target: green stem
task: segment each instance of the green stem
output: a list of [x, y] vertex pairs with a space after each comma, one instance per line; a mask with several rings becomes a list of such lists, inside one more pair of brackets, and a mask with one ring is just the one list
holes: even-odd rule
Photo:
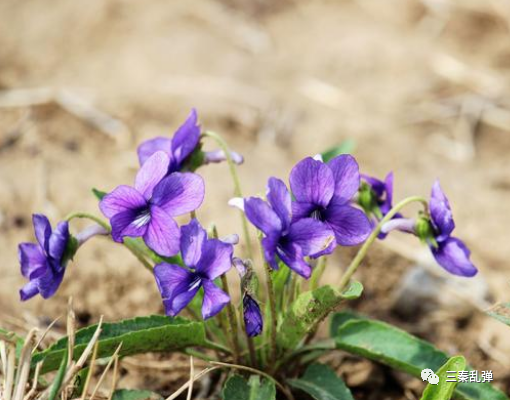
[[341, 278], [339, 286], [340, 290], [344, 289], [359, 266], [366, 255], [369, 248], [381, 231], [384, 224], [389, 221], [404, 207], [411, 203], [416, 202], [422, 203], [427, 213], [428, 208], [428, 203], [425, 198], [418, 196], [413, 196], [405, 199], [400, 202], [391, 209], [378, 224], [364, 243]]
[[231, 354], [232, 352], [230, 349], [216, 342], [213, 342], [209, 340], [205, 340], [207, 341], [200, 346], [209, 349], [214, 350], [225, 353], [226, 354]]
[[276, 302], [273, 283], [272, 276], [272, 270], [268, 263], [264, 262], [267, 282], [268, 297], [270, 308], [271, 319], [270, 330], [270, 348], [269, 365], [273, 366], [275, 362], [277, 355], [277, 321]]
[[311, 290], [315, 290], [318, 286], [320, 279], [322, 276], [325, 270], [327, 262], [327, 258], [323, 256], [318, 260], [317, 265], [314, 270], [311, 277], [310, 284]]
[[111, 232], [111, 228], [109, 224], [101, 219], [100, 218], [88, 213], [82, 212], [75, 212], [77, 213], [73, 213], [66, 215], [65, 220], [70, 222], [73, 219], [79, 218], [80, 219], [87, 219], [91, 220], [95, 222], [105, 229], [109, 233]]
[[[242, 192], [240, 183], [235, 164], [232, 159], [230, 152], [230, 150], [228, 146], [221, 136], [214, 132], [210, 131], [205, 131], [203, 135], [211, 138], [216, 141], [216, 142], [223, 151], [225, 155], [227, 161], [234, 186], [234, 193], [236, 197], [242, 197]], [[240, 211], [242, 226], [245, 238], [246, 245], [247, 251], [247, 255], [249, 259], [253, 259], [253, 254], [252, 247], [251, 238], [249, 233], [248, 222], [245, 215], [243, 211]]]
[[[139, 247], [134, 239], [129, 238], [125, 238], [124, 244], [131, 252], [143, 265], [147, 269], [152, 272], [153, 268], [151, 264], [146, 259], [144, 251]], [[108, 223], [97, 217], [91, 214], [83, 212], [75, 212], [77, 213], [72, 213], [66, 216], [64, 220], [70, 221], [77, 218], [82, 219], [88, 219], [94, 221], [102, 227], [109, 233], [111, 232], [111, 228]]]
[[253, 367], [258, 368], [257, 359], [254, 341], [252, 337], [248, 336], [248, 334], [246, 334], [249, 352], [250, 358], [251, 363]]
[[153, 265], [148, 261], [146, 257], [147, 255], [144, 249], [138, 242], [136, 238], [132, 238], [126, 237], [123, 241], [124, 246], [142, 263], [144, 267], [152, 273], [153, 271]]
[[[229, 325], [227, 328], [227, 334], [230, 334], [233, 347], [233, 354], [234, 362], [237, 363], [239, 362], [240, 348], [238, 337], [238, 325], [236, 312], [232, 303], [233, 302], [229, 302], [227, 306], [227, 313]], [[228, 279], [225, 273], [221, 277], [224, 290], [230, 298]]]

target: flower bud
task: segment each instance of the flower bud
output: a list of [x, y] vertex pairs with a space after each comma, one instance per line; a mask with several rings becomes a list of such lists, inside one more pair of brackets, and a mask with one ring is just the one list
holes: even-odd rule
[[253, 297], [246, 293], [243, 298], [243, 314], [246, 332], [249, 337], [259, 336], [263, 329], [263, 319], [259, 304], [255, 301]]

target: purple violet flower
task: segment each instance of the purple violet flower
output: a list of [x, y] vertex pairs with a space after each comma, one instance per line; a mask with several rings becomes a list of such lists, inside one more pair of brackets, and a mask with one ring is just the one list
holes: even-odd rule
[[59, 222], [55, 230], [53, 230], [47, 217], [41, 214], [34, 214], [32, 219], [36, 238], [38, 243], [21, 243], [19, 246], [18, 255], [21, 266], [21, 274], [30, 281], [20, 290], [20, 297], [23, 302], [39, 294], [46, 299], [54, 295], [61, 283], [65, 272], [66, 266], [68, 260], [64, 259], [64, 254], [70, 237], [68, 223], [67, 221]]
[[110, 219], [113, 241], [122, 242], [124, 237], [142, 237], [149, 248], [163, 256], [173, 256], [179, 252], [179, 246], [180, 230], [173, 217], [193, 211], [201, 205], [204, 197], [204, 183], [201, 177], [193, 173], [181, 173], [175, 172], [166, 176], [170, 160], [164, 152], [158, 151], [148, 158], [136, 175], [134, 188], [126, 185], [119, 186], [101, 200], [99, 206], [104, 215]]
[[140, 144], [138, 148], [138, 154], [140, 165], [142, 165], [155, 153], [159, 151], [165, 152], [169, 158], [168, 173], [180, 171], [183, 162], [195, 149], [199, 142], [201, 130], [198, 124], [198, 118], [196, 110], [192, 109], [187, 119], [178, 129], [175, 133], [172, 139], [165, 137], [157, 137], [146, 141]]
[[259, 304], [253, 299], [253, 297], [246, 293], [243, 298], [243, 314], [246, 332], [249, 337], [257, 336], [262, 332], [263, 328], [263, 319], [260, 308]]
[[[393, 208], [393, 172], [389, 172], [384, 181], [382, 181], [374, 177], [362, 174], [361, 178], [366, 182], [362, 184], [358, 201], [369, 217], [372, 227], [375, 227], [380, 220]], [[381, 231], [378, 236], [379, 239], [383, 239], [388, 235]], [[398, 213], [391, 219], [397, 219], [402, 218], [402, 214]]]
[[390, 211], [393, 206], [392, 202], [393, 198], [393, 171], [387, 174], [384, 182], [374, 177], [363, 174], [362, 173], [361, 177], [370, 187], [375, 195], [375, 201], [381, 212], [382, 216], [384, 216]]
[[172, 316], [176, 315], [189, 304], [202, 286], [204, 290], [204, 294], [202, 306], [202, 315], [205, 320], [219, 313], [230, 300], [229, 296], [221, 289], [215, 285], [214, 280], [228, 271], [232, 264], [233, 246], [216, 239], [208, 239], [207, 234], [196, 219], [192, 219], [189, 224], [181, 227], [180, 249], [186, 269], [176, 264], [161, 263], [156, 265], [154, 269], [155, 278], [162, 297], [166, 314]]
[[[161, 136], [145, 141], [138, 146], [138, 157], [141, 166], [157, 151], [162, 151], [166, 153], [170, 160], [168, 168], [168, 174], [182, 170], [183, 166], [194, 151], [199, 145], [201, 130], [198, 120], [197, 111], [193, 108], [186, 120], [178, 129], [172, 138], [163, 137]], [[202, 164], [216, 163], [227, 160], [225, 154], [222, 150], [208, 151], [203, 153]], [[242, 164], [244, 160], [242, 156], [235, 152], [231, 152], [232, 161], [237, 164]]]
[[371, 232], [371, 225], [364, 212], [353, 207], [349, 204], [358, 191], [360, 184], [359, 168], [355, 159], [349, 155], [340, 155], [325, 163], [309, 157], [296, 164], [290, 173], [290, 186], [295, 199], [292, 205], [293, 221], [298, 221], [303, 218], [311, 218], [323, 222], [333, 230], [335, 239], [323, 253], [331, 252], [336, 245], [348, 246], [357, 245], [365, 241]]
[[382, 232], [387, 233], [394, 230], [415, 234], [428, 245], [437, 263], [450, 273], [458, 276], [471, 277], [477, 274], [477, 269], [470, 260], [470, 251], [462, 241], [450, 235], [455, 227], [451, 210], [448, 200], [441, 188], [438, 180], [436, 180], [432, 188], [429, 204], [430, 220], [428, 216], [420, 216], [417, 221], [406, 218], [395, 218], [385, 224], [382, 228]]
[[315, 256], [324, 252], [334, 238], [334, 233], [328, 226], [311, 218], [302, 218], [292, 223], [292, 215], [291, 196], [283, 181], [276, 178], [270, 178], [268, 183], [267, 202], [259, 198], [252, 197], [244, 200], [244, 209], [247, 219], [265, 235], [262, 241], [265, 259], [273, 269], [278, 269], [278, 258], [290, 268], [303, 277], [310, 278], [312, 268], [305, 260], [305, 256]]
[[470, 260], [470, 251], [462, 241], [451, 236], [455, 226], [450, 206], [447, 198], [441, 188], [438, 180], [436, 180], [432, 188], [429, 206], [431, 221], [434, 232], [435, 243], [429, 243], [429, 246], [436, 261], [446, 270], [452, 274], [467, 277], [475, 276], [478, 271]]

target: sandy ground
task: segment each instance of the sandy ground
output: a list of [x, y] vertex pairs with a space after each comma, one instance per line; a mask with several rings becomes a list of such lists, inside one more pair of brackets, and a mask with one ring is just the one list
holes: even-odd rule
[[[292, 165], [304, 156], [312, 155], [350, 138], [356, 142], [355, 154], [364, 172], [379, 176], [395, 171], [397, 199], [414, 194], [428, 195], [433, 180], [439, 178], [452, 203], [457, 223], [456, 234], [468, 243], [481, 273], [469, 285], [482, 294], [474, 302], [476, 307], [509, 299], [510, 139], [510, 15], [504, 1], [348, 1], [255, 1], [231, 0], [225, 3], [208, 0], [188, 2], [110, 0], [70, 1], [0, 1], [0, 140], [0, 321], [10, 326], [45, 323], [65, 311], [66, 299], [72, 295], [81, 322], [96, 321], [102, 313], [108, 320], [162, 311], [154, 281], [125, 250], [102, 239], [86, 245], [79, 253], [56, 297], [48, 301], [37, 299], [20, 305], [17, 290], [23, 283], [16, 258], [16, 243], [32, 239], [30, 213], [43, 212], [54, 222], [71, 211], [99, 212], [90, 187], [110, 190], [118, 184], [132, 182], [137, 167], [136, 144], [153, 136], [171, 134], [194, 105], [205, 128], [219, 131], [247, 160], [239, 171], [245, 194], [261, 193], [269, 176], [287, 177]], [[467, 301], [443, 301], [443, 305], [412, 320], [394, 314], [393, 299], [401, 278], [424, 252], [417, 241], [399, 236], [376, 248], [360, 278], [365, 280], [365, 298], [356, 308], [428, 338], [449, 352], [465, 352], [478, 370], [493, 369], [498, 384], [510, 390], [509, 331], [466, 306]], [[347, 359], [339, 368], [359, 389], [358, 398], [412, 399], [414, 381], [405, 381], [382, 368]], [[206, 201], [198, 214], [205, 224], [215, 221], [224, 234], [240, 230], [237, 215], [226, 204], [233, 191], [224, 165], [201, 169], [207, 183]], [[354, 373], [357, 369], [384, 376], [377, 384]], [[337, 265], [342, 266], [353, 251], [339, 250]], [[136, 383], [158, 389], [153, 377]], [[332, 261], [328, 272], [333, 280], [340, 270]], [[436, 296], [443, 297], [451, 291], [445, 286]], [[97, 121], [97, 111], [111, 117]]]

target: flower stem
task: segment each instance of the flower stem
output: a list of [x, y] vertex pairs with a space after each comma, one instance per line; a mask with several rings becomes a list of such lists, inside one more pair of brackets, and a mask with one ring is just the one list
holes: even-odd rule
[[[247, 342], [249, 354], [250, 360], [249, 358], [249, 362], [254, 368], [258, 368], [257, 358], [255, 346], [254, 342], [253, 337], [249, 336], [249, 335], [246, 328], [244, 317], [240, 318], [241, 326], [242, 329], [245, 334], [245, 335]], [[242, 310], [243, 316], [245, 311], [243, 302], [241, 302], [242, 306]]]
[[[238, 324], [236, 311], [231, 301], [227, 306], [227, 314], [229, 325], [227, 328], [228, 333], [230, 334], [233, 347], [233, 354], [234, 362], [237, 363], [239, 362], [240, 348], [238, 337]], [[228, 279], [225, 273], [221, 277], [222, 282], [224, 291], [230, 296]]]
[[315, 268], [312, 274], [310, 282], [310, 286], [311, 290], [315, 290], [318, 286], [320, 279], [322, 276], [325, 270], [327, 262], [327, 258], [323, 256], [319, 259]]
[[[153, 267], [149, 261], [147, 261], [145, 252], [138, 244], [135, 239], [129, 238], [125, 238], [123, 242], [124, 246], [129, 249], [134, 256], [142, 263], [144, 267], [152, 273]], [[106, 230], [109, 235], [111, 231], [111, 228], [108, 223], [97, 217], [91, 214], [83, 212], [75, 212], [77, 213], [72, 213], [66, 216], [64, 220], [70, 221], [77, 218], [82, 219], [88, 219], [94, 221]]]
[[148, 261], [147, 261], [145, 253], [143, 250], [135, 240], [131, 238], [124, 238], [123, 244], [142, 264], [149, 272], [153, 273], [153, 265]]
[[271, 319], [270, 330], [270, 340], [271, 348], [270, 346], [269, 364], [273, 366], [277, 356], [277, 321], [276, 302], [274, 289], [272, 277], [272, 270], [269, 264], [265, 261], [266, 282], [267, 280], [268, 297], [270, 308]]
[[403, 200], [397, 204], [383, 217], [359, 250], [342, 277], [339, 286], [340, 290], [344, 289], [359, 266], [366, 255], [369, 248], [381, 231], [384, 224], [389, 221], [404, 207], [411, 203], [416, 202], [422, 203], [427, 213], [428, 208], [428, 203], [426, 199], [420, 196], [412, 196]]
[[101, 219], [100, 218], [88, 213], [82, 212], [75, 212], [77, 213], [72, 213], [67, 215], [65, 218], [66, 221], [70, 221], [77, 218], [82, 219], [87, 219], [91, 220], [95, 222], [101, 226], [110, 233], [111, 232], [111, 228], [108, 223], [107, 223]]
[[251, 363], [253, 367], [258, 368], [256, 352], [253, 338], [251, 337], [246, 334], [249, 352], [250, 358]]
[[[235, 164], [232, 159], [230, 151], [227, 144], [221, 136], [214, 132], [210, 131], [206, 131], [202, 135], [212, 138], [218, 144], [225, 154], [234, 186], [234, 193], [236, 197], [242, 197], [242, 192], [240, 183]], [[242, 226], [246, 244], [247, 251], [247, 255], [249, 259], [253, 259], [253, 255], [251, 239], [249, 233], [248, 222], [245, 216], [244, 212], [240, 211]]]

